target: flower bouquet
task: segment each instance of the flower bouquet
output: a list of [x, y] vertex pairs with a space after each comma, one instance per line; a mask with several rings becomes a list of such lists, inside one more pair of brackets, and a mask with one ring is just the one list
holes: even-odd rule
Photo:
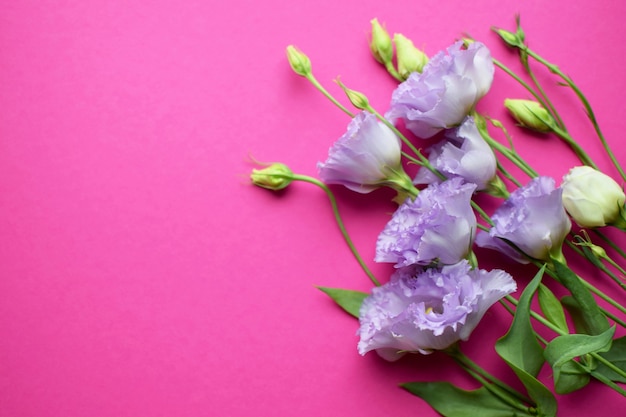
[[[336, 80], [357, 111], [346, 108], [326, 90], [314, 76], [309, 58], [294, 46], [287, 47], [287, 58], [294, 72], [304, 77], [351, 119], [346, 132], [331, 147], [326, 161], [318, 163], [319, 179], [294, 173], [283, 163], [273, 163], [252, 171], [251, 179], [254, 185], [277, 191], [296, 181], [312, 183], [328, 195], [338, 226], [350, 250], [374, 286], [370, 294], [341, 288], [320, 287], [340, 306], [359, 320], [357, 351], [363, 355], [374, 350], [384, 360], [395, 361], [408, 354], [447, 353], [482, 386], [469, 392], [444, 381], [404, 383], [403, 388], [425, 400], [443, 416], [558, 415], [556, 394], [567, 394], [583, 388], [593, 379], [625, 396], [626, 368], [626, 308], [617, 300], [625, 294], [607, 295], [577, 274], [568, 264], [568, 257], [584, 258], [614, 282], [619, 291], [626, 290], [624, 264], [626, 253], [602, 231], [609, 227], [626, 231], [625, 193], [619, 183], [601, 171], [573, 137], [534, 72], [533, 65], [544, 65], [583, 105], [599, 140], [624, 182], [626, 175], [602, 134], [590, 104], [575, 83], [557, 67], [528, 47], [518, 16], [515, 31], [493, 28], [501, 40], [517, 51], [526, 74], [518, 75], [494, 57], [483, 43], [466, 36], [430, 59], [402, 34], [391, 36], [376, 19], [372, 20], [370, 48], [373, 56], [399, 83], [384, 114], [373, 108], [365, 95]], [[533, 99], [507, 99], [503, 104], [520, 127], [562, 139], [580, 159], [580, 166], [572, 167], [559, 186], [553, 178], [540, 175], [516, 150], [504, 123], [476, 111], [476, 103], [489, 92], [496, 70], [514, 78]], [[384, 186], [395, 190], [397, 207], [376, 241], [375, 262], [393, 264], [394, 271], [388, 279], [378, 280], [361, 257], [345, 228], [331, 187], [333, 183], [364, 195]], [[464, 354], [459, 343], [468, 339], [489, 308], [499, 302], [510, 314], [510, 329], [495, 343], [495, 350], [519, 380], [519, 390], [492, 375]], [[528, 282], [518, 282], [507, 270], [481, 270], [475, 247], [495, 250], [517, 262], [537, 266], [536, 276]], [[499, 206], [491, 214], [483, 207], [487, 198]], [[545, 366], [551, 367], [551, 382], [538, 375]], [[419, 143], [430, 144], [424, 154]], [[559, 298], [554, 289], [567, 294]]]

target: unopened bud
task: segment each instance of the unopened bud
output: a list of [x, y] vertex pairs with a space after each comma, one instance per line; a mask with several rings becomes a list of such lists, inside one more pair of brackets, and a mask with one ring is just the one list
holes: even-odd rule
[[424, 67], [428, 62], [428, 57], [424, 52], [415, 47], [412, 41], [404, 36], [396, 33], [393, 40], [396, 48], [398, 71], [402, 78], [406, 80], [412, 71], [421, 73]]
[[552, 131], [555, 124], [554, 120], [548, 111], [539, 103], [531, 100], [513, 99], [505, 99], [504, 105], [519, 124], [524, 127], [541, 132], [548, 132]]
[[287, 57], [291, 67], [296, 74], [300, 75], [305, 77], [311, 73], [311, 63], [309, 58], [301, 51], [293, 45], [289, 45], [286, 50]]
[[252, 183], [260, 187], [272, 190], [280, 190], [287, 187], [294, 179], [294, 174], [287, 166], [281, 163], [274, 163], [262, 169], [253, 169], [251, 175]]
[[622, 214], [626, 197], [622, 189], [617, 182], [602, 172], [587, 166], [580, 166], [571, 169], [563, 178], [562, 189], [562, 199], [564, 207], [577, 224], [583, 227], [600, 227], [610, 224], [622, 222]]
[[382, 27], [376, 18], [371, 21], [372, 29], [370, 43], [370, 49], [374, 57], [379, 63], [384, 64], [391, 63], [393, 56], [393, 48], [391, 38], [387, 31]]
[[339, 79], [336, 79], [337, 84], [340, 86], [354, 107], [355, 107], [361, 110], [366, 110], [370, 108], [369, 102], [367, 98], [364, 94], [359, 92], [355, 90], [350, 89], [343, 84]]

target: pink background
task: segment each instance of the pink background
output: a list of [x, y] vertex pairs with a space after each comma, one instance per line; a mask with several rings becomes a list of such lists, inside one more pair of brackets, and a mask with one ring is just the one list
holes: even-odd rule
[[[396, 1], [392, 7], [380, 1], [232, 1], [167, 0], [89, 1], [5, 0], [0, 3], [0, 417], [149, 416], [436, 416], [427, 404], [396, 387], [401, 381], [451, 379], [468, 388], [477, 386], [444, 356], [413, 357], [390, 365], [374, 355], [357, 355], [356, 321], [338, 310], [314, 285], [370, 290], [370, 285], [337, 232], [326, 197], [316, 187], [298, 183], [278, 195], [248, 185], [249, 155], [263, 161], [282, 161], [301, 174], [316, 175], [315, 162], [325, 159], [329, 145], [344, 132], [348, 119], [302, 79], [291, 73], [284, 55], [285, 46], [294, 42], [311, 57], [317, 78], [346, 103], [332, 80], [339, 74], [347, 85], [366, 92], [374, 106], [384, 112], [395, 84], [370, 57], [367, 42], [370, 18], [377, 17], [392, 31], [403, 32], [432, 56], [466, 31], [488, 44], [494, 55], [517, 69], [516, 61], [489, 30], [491, 24], [513, 29], [515, 12], [520, 12], [530, 45], [565, 69], [588, 95], [606, 135], [624, 161], [624, 22], [626, 3], [615, 1]], [[359, 250], [371, 265], [375, 239], [393, 209], [387, 190], [361, 197], [337, 188], [340, 207]], [[540, 172], [560, 178], [576, 161], [557, 139], [525, 135], [511, 126], [518, 148]], [[502, 378], [511, 380], [511, 373], [494, 357], [493, 341], [505, 331], [509, 319], [501, 307], [494, 307], [463, 349]], [[617, 415], [624, 409], [624, 399], [594, 382], [579, 394], [560, 398], [562, 416]], [[565, 89], [552, 88], [576, 138], [591, 147], [591, 155], [615, 177], [579, 105]], [[501, 109], [503, 97], [527, 97], [507, 76], [497, 73], [492, 92], [481, 102], [480, 109], [513, 125]], [[508, 268], [523, 284], [534, 272], [484, 252], [480, 262]], [[615, 288], [591, 273], [589, 279], [611, 292]], [[378, 276], [388, 276], [389, 266], [372, 265]]]

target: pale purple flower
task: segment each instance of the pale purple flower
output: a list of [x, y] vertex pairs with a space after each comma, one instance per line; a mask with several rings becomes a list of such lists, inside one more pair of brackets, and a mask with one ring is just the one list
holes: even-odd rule
[[390, 361], [397, 360], [407, 352], [418, 352], [425, 354], [446, 348], [460, 340], [467, 340], [489, 307], [506, 295], [516, 291], [516, 283], [509, 274], [501, 270], [491, 271], [472, 269], [466, 260], [457, 264], [424, 270], [415, 266], [403, 268], [396, 271], [389, 282], [382, 286], [374, 288], [371, 295], [366, 298], [361, 306], [358, 351], [362, 355], [375, 349], [379, 355]]
[[408, 79], [397, 87], [392, 96], [391, 107], [386, 116], [389, 120], [404, 119], [406, 127], [418, 137], [429, 138], [443, 129], [454, 127], [461, 123], [478, 102], [488, 91], [493, 81], [494, 67], [490, 52], [486, 46], [478, 42], [474, 42], [464, 49], [463, 42], [459, 41], [448, 48], [447, 53], [443, 51], [434, 56], [424, 68], [422, 73], [412, 73]]
[[[530, 262], [525, 255], [532, 258], [542, 260], [548, 260], [551, 255], [559, 256], [564, 239], [571, 229], [571, 222], [567, 215], [562, 203], [562, 188], [556, 188], [554, 179], [547, 177], [537, 177], [526, 185], [514, 191], [510, 196], [496, 211], [492, 217], [494, 225], [488, 232], [480, 232], [475, 240], [478, 246], [499, 250], [521, 263]], [[509, 245], [507, 241], [515, 245], [520, 251]]]
[[455, 264], [468, 255], [472, 244], [476, 229], [476, 218], [470, 204], [472, 195], [476, 187], [475, 184], [464, 183], [459, 177], [440, 183], [431, 185], [420, 192], [414, 201], [408, 199], [397, 209], [377, 240], [375, 260], [379, 262], [392, 262], [398, 267], [416, 264], [426, 265], [434, 263], [447, 264]]
[[368, 193], [385, 184], [391, 179], [400, 175], [404, 174], [401, 164], [401, 141], [390, 128], [378, 121], [376, 116], [367, 112], [360, 112], [350, 123], [345, 134], [336, 141], [330, 149], [328, 159], [323, 163], [318, 163], [319, 176], [326, 184], [341, 184], [354, 191], [362, 193]]
[[[477, 184], [477, 190], [486, 190], [496, 174], [497, 163], [493, 151], [480, 134], [472, 117], [467, 117], [458, 128], [447, 131], [445, 135], [446, 139], [432, 146], [429, 150], [429, 161], [432, 166], [448, 178], [461, 177], [467, 182]], [[441, 181], [441, 179], [426, 167], [421, 167], [414, 181], [415, 184], [428, 184]]]

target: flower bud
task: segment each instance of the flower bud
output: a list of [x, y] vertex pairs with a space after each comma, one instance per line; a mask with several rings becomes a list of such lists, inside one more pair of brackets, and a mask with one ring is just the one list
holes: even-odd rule
[[301, 51], [294, 46], [290, 44], [286, 49], [287, 57], [291, 67], [296, 74], [300, 75], [305, 77], [311, 73], [311, 63], [309, 58]]
[[359, 92], [355, 90], [350, 89], [343, 84], [339, 79], [336, 79], [337, 84], [340, 86], [354, 107], [355, 107], [361, 110], [368, 110], [370, 107], [369, 102], [367, 98], [364, 94]]
[[370, 49], [374, 57], [379, 63], [384, 64], [391, 62], [393, 57], [393, 48], [391, 39], [388, 33], [380, 24], [375, 17], [371, 22], [372, 28], [370, 44]]
[[550, 132], [555, 123], [549, 112], [537, 102], [531, 100], [513, 99], [505, 99], [504, 104], [514, 118], [521, 126], [541, 132]]
[[253, 184], [266, 189], [275, 190], [280, 190], [287, 187], [294, 179], [294, 174], [287, 166], [281, 163], [274, 163], [260, 170], [256, 169], [252, 169], [251, 179]]
[[564, 177], [562, 185], [563, 193], [563, 204], [570, 215], [580, 227], [600, 227], [617, 222], [621, 220], [620, 214], [623, 209], [626, 197], [621, 187], [609, 176], [593, 168], [586, 166], [580, 166], [571, 169]]
[[492, 28], [504, 41], [508, 45], [513, 47], [524, 48], [525, 35], [521, 27], [520, 23], [520, 19], [519, 14], [516, 18], [516, 31], [515, 33], [502, 29], [494, 27]]
[[424, 67], [428, 62], [428, 57], [424, 52], [415, 47], [411, 40], [400, 34], [394, 34], [394, 38], [393, 41], [396, 47], [398, 71], [403, 79], [407, 79], [411, 72], [417, 72], [421, 73]]

